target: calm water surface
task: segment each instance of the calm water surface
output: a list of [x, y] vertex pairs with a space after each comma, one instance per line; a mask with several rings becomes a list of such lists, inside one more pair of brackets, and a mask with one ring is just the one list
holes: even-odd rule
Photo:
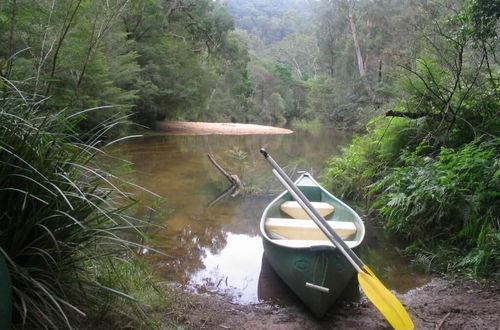
[[[147, 137], [128, 142], [117, 149], [116, 153], [133, 163], [133, 181], [163, 197], [162, 201], [155, 208], [161, 211], [154, 221], [165, 227], [155, 233], [156, 247], [171, 257], [167, 257], [156, 254], [149, 254], [157, 270], [165, 280], [176, 282], [192, 291], [226, 294], [238, 303], [255, 303], [263, 300], [281, 304], [296, 304], [295, 298], [276, 276], [263, 257], [262, 243], [258, 229], [260, 217], [264, 208], [282, 189], [279, 182], [272, 176], [270, 167], [259, 153], [260, 147], [264, 146], [294, 179], [298, 170], [307, 170], [319, 180], [328, 159], [339, 153], [339, 148], [350, 141], [350, 134], [325, 129], [314, 133], [299, 132], [289, 135], [205, 136], [161, 136]], [[365, 221], [368, 231], [362, 258], [381, 278], [388, 287], [399, 292], [404, 292], [425, 283], [429, 278], [410, 271], [405, 260], [399, 256], [394, 246], [379, 229], [371, 227], [369, 221]], [[230, 172], [239, 176], [249, 193], [233, 197], [227, 196], [216, 203], [211, 204], [229, 186], [228, 182], [206, 157], [210, 152], [220, 164]], [[149, 195], [139, 193], [139, 199], [151, 199]], [[147, 217], [147, 212], [143, 210], [140, 216]]]

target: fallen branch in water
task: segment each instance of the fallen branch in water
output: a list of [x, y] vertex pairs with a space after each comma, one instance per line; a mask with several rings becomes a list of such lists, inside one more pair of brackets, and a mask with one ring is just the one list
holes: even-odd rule
[[222, 193], [208, 205], [208, 208], [212, 207], [214, 205], [222, 199], [228, 195], [231, 195], [231, 197], [234, 197], [239, 194], [240, 191], [236, 185], [232, 185]]
[[240, 189], [242, 186], [242, 185], [241, 181], [237, 175], [231, 174], [229, 173], [217, 163], [211, 154], [208, 154], [208, 157], [210, 160], [219, 171], [229, 180], [232, 185], [235, 185], [239, 187]]
[[243, 185], [241, 181], [237, 175], [233, 174], [231, 174], [225, 170], [222, 166], [217, 163], [211, 154], [207, 154], [209, 159], [214, 165], [228, 180], [231, 184], [231, 186], [214, 200], [210, 203], [208, 207], [212, 206], [227, 195], [231, 195], [231, 197], [234, 197], [238, 195], [240, 191], [243, 187]]

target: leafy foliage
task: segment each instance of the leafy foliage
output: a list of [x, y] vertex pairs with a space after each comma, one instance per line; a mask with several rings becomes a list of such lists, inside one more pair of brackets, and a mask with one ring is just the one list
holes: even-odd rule
[[419, 127], [405, 120], [399, 119], [394, 119], [390, 120], [382, 117], [377, 117], [370, 122], [367, 133], [363, 135], [356, 135], [350, 145], [344, 148], [341, 157], [336, 157], [331, 159], [328, 164], [328, 169], [324, 178], [324, 184], [343, 197], [350, 199], [362, 199], [367, 193], [367, 187], [390, 171], [391, 164], [399, 162], [399, 155], [402, 150], [412, 143], [412, 138]]
[[[136, 121], [152, 127], [157, 119], [214, 119], [224, 112], [216, 109], [205, 115], [207, 101], [215, 88], [221, 90], [234, 89], [230, 95], [230, 101], [238, 107], [246, 106], [246, 98], [235, 94], [241, 92], [248, 95], [249, 82], [245, 72], [248, 59], [244, 54], [244, 47], [228, 37], [228, 32], [234, 28], [233, 20], [224, 5], [218, 1], [202, 0], [160, 1], [141, 0], [137, 1], [117, 0], [109, 1], [71, 0], [41, 1], [34, 3], [24, 0], [0, 3], [1, 20], [0, 41], [0, 75], [9, 79], [23, 82], [22, 88], [34, 99], [50, 97], [44, 104], [46, 110], [56, 112], [66, 108], [76, 113], [81, 109], [113, 106], [94, 111], [92, 116], [84, 116], [77, 128], [85, 132], [104, 120], [119, 118], [128, 118], [132, 112]], [[122, 135], [127, 128], [123, 126], [108, 132], [110, 136]]]
[[[77, 318], [100, 313], [94, 309], [103, 296], [111, 294], [116, 302], [106, 305], [119, 307], [115, 300], [119, 297], [132, 300], [129, 295], [105, 286], [110, 274], [103, 274], [104, 267], [114, 267], [128, 260], [131, 249], [139, 245], [135, 240], [142, 235], [141, 222], [127, 215], [126, 211], [135, 203], [120, 187], [120, 180], [98, 166], [96, 157], [102, 153], [98, 148], [107, 131], [113, 127], [114, 122], [105, 123], [96, 128], [88, 143], [81, 142], [74, 133], [80, 119], [78, 115], [65, 112], [46, 114], [40, 110], [40, 104], [29, 102], [26, 95], [19, 91], [11, 82], [3, 80], [4, 87], [0, 99], [0, 198], [2, 205], [0, 220], [0, 253], [6, 258], [12, 282], [14, 318], [15, 323], [24, 328], [71, 328]], [[138, 305], [130, 309], [130, 320], [140, 316]]]
[[476, 275], [500, 266], [500, 256], [496, 248], [500, 244], [498, 237], [500, 229], [498, 225], [498, 202], [500, 195], [500, 164], [497, 158], [500, 148], [500, 139], [497, 138], [491, 141], [475, 141], [456, 149], [442, 148], [436, 159], [420, 155], [416, 152], [405, 154], [403, 166], [395, 168], [390, 174], [373, 185], [372, 192], [379, 192], [375, 206], [380, 206], [380, 212], [385, 217], [387, 228], [404, 235], [408, 239], [419, 242], [415, 247], [428, 247], [428, 244], [440, 246], [450, 244], [457, 248], [469, 252], [460, 265], [472, 264]]
[[[486, 27], [498, 25], [498, 18], [484, 2], [476, 0], [464, 3], [443, 1], [448, 5], [444, 9], [435, 7], [428, 17], [435, 17], [435, 23], [424, 28], [421, 35], [421, 50], [415, 54], [415, 61], [402, 65], [403, 73], [395, 86], [400, 97], [391, 103], [393, 108], [385, 114], [390, 117], [369, 128], [367, 134], [354, 140], [352, 145], [345, 150], [343, 157], [331, 160], [325, 183], [343, 190], [346, 195], [371, 198], [383, 217], [387, 228], [405, 237], [409, 243], [408, 252], [415, 256], [415, 262], [425, 269], [463, 271], [475, 276], [498, 276], [499, 260], [498, 250], [499, 222], [498, 217], [499, 165], [498, 161], [499, 147], [498, 133], [500, 128], [499, 115], [498, 80], [499, 66], [496, 56], [498, 41], [493, 32]], [[478, 24], [485, 23], [487, 33], [478, 33]], [[486, 13], [484, 22], [478, 22], [477, 14]]]
[[[155, 41], [140, 45], [141, 52], [140, 63], [143, 69], [141, 76], [140, 92], [140, 106], [139, 119], [150, 125], [156, 120], [162, 120], [166, 118], [173, 119], [178, 118], [184, 109], [196, 107], [201, 103], [208, 93], [207, 76], [200, 64], [195, 54], [189, 52], [187, 46], [181, 41], [168, 37], [158, 37]], [[166, 52], [170, 56], [165, 56]]]
[[311, 14], [308, 3], [304, 1], [298, 1], [276, 0], [271, 1], [261, 0], [227, 0], [229, 9], [236, 21], [239, 28], [253, 34], [262, 41], [263, 44], [268, 45], [281, 41], [287, 36], [296, 32], [307, 31], [307, 23], [311, 18]]

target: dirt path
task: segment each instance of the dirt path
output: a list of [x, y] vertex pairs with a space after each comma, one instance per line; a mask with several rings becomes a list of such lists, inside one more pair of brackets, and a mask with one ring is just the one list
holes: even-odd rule
[[294, 132], [288, 129], [269, 126], [251, 124], [231, 123], [192, 122], [171, 121], [169, 122], [156, 122], [156, 129], [168, 135], [208, 135], [212, 134], [223, 135], [238, 135], [261, 134], [289, 134]]
[[[334, 307], [330, 313], [322, 320], [315, 319], [309, 312], [302, 307], [292, 307], [282, 308], [265, 304], [243, 305], [235, 304], [223, 297], [213, 295], [211, 296], [196, 296], [202, 302], [188, 312], [184, 324], [190, 328], [199, 329], [247, 329], [251, 330], [264, 329], [278, 330], [309, 329], [391, 329], [371, 304], [364, 298], [358, 303], [349, 305], [342, 303]], [[482, 285], [469, 281], [452, 282], [436, 279], [422, 287], [398, 296], [411, 315], [417, 329], [500, 329], [500, 285]]]

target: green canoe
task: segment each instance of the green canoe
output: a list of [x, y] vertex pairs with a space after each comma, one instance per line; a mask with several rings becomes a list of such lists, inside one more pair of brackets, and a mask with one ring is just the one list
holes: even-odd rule
[[[316, 316], [321, 317], [329, 310], [350, 282], [356, 272], [352, 266], [308, 217], [287, 191], [284, 191], [265, 208], [259, 225], [263, 237], [264, 251], [265, 256], [272, 267], [281, 278]], [[320, 186], [309, 173], [304, 172], [295, 183], [298, 187], [350, 248], [355, 250], [363, 241], [365, 234], [365, 227], [357, 213], [344, 203]]]

